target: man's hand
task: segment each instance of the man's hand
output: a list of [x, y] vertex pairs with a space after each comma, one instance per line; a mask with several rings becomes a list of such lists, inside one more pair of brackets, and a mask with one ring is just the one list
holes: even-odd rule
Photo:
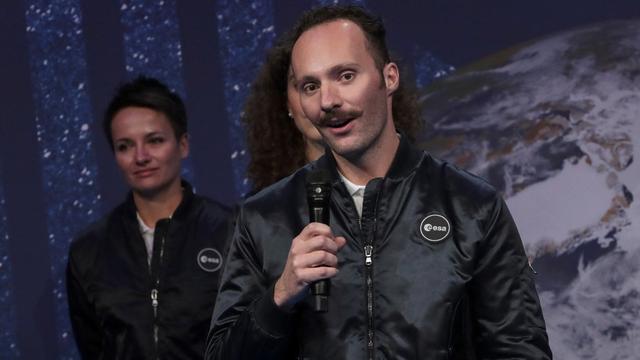
[[334, 277], [338, 272], [337, 266], [338, 262], [336, 254], [346, 243], [346, 238], [339, 236], [334, 236], [329, 226], [321, 223], [310, 223], [293, 239], [283, 273], [277, 281], [274, 288], [274, 303], [284, 309], [289, 310], [306, 295], [309, 284], [318, 280]]

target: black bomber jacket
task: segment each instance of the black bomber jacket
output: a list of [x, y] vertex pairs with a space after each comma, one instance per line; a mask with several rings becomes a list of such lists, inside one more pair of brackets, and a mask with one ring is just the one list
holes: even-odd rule
[[[362, 217], [360, 221], [353, 202], [337, 172], [334, 158], [327, 155], [248, 199], [241, 209], [226, 264], [207, 342], [207, 359], [434, 359], [552, 359], [545, 326], [531, 268], [515, 225], [504, 202], [494, 189], [481, 179], [415, 149], [403, 138], [386, 177], [372, 180], [366, 185]], [[283, 270], [291, 241], [309, 221], [305, 192], [305, 174], [315, 167], [327, 168], [333, 175], [330, 221], [333, 234], [345, 236], [348, 243], [338, 252], [339, 274], [332, 279], [328, 313], [314, 313], [310, 297], [298, 304], [290, 314], [281, 310], [273, 303], [273, 286]]]
[[183, 181], [183, 199], [171, 218], [159, 220], [155, 227], [153, 253], [150, 266], [147, 261], [147, 252], [139, 228], [132, 196], [101, 220], [91, 226], [71, 244], [67, 269], [67, 286], [71, 324], [81, 356], [85, 359], [203, 359], [204, 345], [217, 292], [219, 277], [231, 227], [228, 209], [214, 201], [193, 194], [191, 186]]

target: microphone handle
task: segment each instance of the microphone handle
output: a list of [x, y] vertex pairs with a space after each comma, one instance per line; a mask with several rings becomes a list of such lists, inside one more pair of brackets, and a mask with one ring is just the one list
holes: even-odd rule
[[[314, 311], [323, 313], [328, 311], [328, 297], [330, 293], [330, 279], [322, 279], [313, 283], [311, 287], [311, 292], [313, 299], [313, 303]], [[329, 225], [329, 210], [322, 207], [313, 207], [311, 213], [311, 222], [318, 222]]]
[[311, 208], [312, 212], [311, 222], [316, 222], [321, 223], [327, 225], [329, 225], [329, 214], [328, 209], [324, 209], [323, 207], [313, 207], [312, 210]]

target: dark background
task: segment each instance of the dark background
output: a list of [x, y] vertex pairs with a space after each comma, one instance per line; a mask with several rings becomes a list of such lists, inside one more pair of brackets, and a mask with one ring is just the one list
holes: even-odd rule
[[[199, 192], [232, 206], [249, 186], [243, 183], [242, 131], [237, 121], [244, 97], [266, 49], [278, 35], [290, 27], [302, 11], [322, 2], [318, 1], [282, 1], [262, 2], [210, 0], [164, 1], [156, 15], [146, 18], [134, 6], [154, 12], [159, 1], [29, 1], [5, 0], [0, 9], [0, 77], [5, 82], [0, 89], [0, 301], [0, 358], [49, 359], [77, 357], [66, 318], [66, 302], [62, 280], [67, 248], [72, 236], [122, 200], [126, 190], [100, 128], [102, 112], [117, 84], [141, 72], [160, 77], [185, 96], [190, 119], [191, 153], [187, 176]], [[426, 85], [433, 77], [433, 71], [423, 69], [446, 69], [457, 68], [512, 45], [571, 28], [612, 19], [627, 19], [640, 17], [640, 3], [634, 0], [495, 1], [442, 0], [438, 1], [371, 1], [359, 2], [384, 18], [388, 28], [388, 44], [404, 66]], [[145, 66], [134, 62], [136, 29], [144, 28], [156, 38], [138, 49], [151, 60]], [[35, 26], [35, 31], [26, 30], [34, 24], [38, 8], [50, 8], [52, 21]], [[177, 44], [181, 50], [173, 64], [165, 44]], [[260, 31], [245, 33], [233, 29], [255, 29], [255, 22], [262, 28], [274, 27], [259, 38]], [[80, 134], [76, 140], [63, 139], [65, 127]], [[66, 11], [71, 9], [78, 19], [75, 23]], [[77, 151], [72, 164], [65, 155]], [[90, 126], [83, 136], [82, 124]], [[43, 58], [50, 59], [43, 71]], [[58, 31], [74, 35], [56, 36]], [[84, 175], [81, 187], [76, 180]]]

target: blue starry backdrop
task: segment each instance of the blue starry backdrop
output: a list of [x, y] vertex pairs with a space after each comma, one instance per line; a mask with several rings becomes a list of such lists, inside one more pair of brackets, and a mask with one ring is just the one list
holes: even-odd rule
[[[241, 117], [243, 105], [268, 47], [308, 8], [345, 2], [360, 5], [382, 16], [387, 25], [389, 46], [403, 73], [419, 92], [426, 124], [418, 145], [490, 180], [505, 196], [520, 227], [528, 254], [540, 274], [538, 281], [552, 347], [558, 359], [634, 359], [640, 348], [634, 339], [640, 330], [639, 242], [640, 225], [639, 112], [640, 5], [634, 0], [584, 0], [515, 2], [504, 0], [480, 3], [472, 0], [442, 1], [220, 0], [179, 1], [175, 0], [8, 0], [0, 13], [0, 74], [5, 81], [0, 98], [0, 359], [79, 359], [69, 322], [64, 276], [68, 247], [75, 235], [122, 200], [126, 191], [100, 127], [102, 113], [117, 84], [142, 74], [159, 78], [184, 98], [189, 116], [191, 155], [185, 163], [183, 174], [199, 192], [229, 205], [237, 203], [252, 188], [245, 175], [248, 160]], [[537, 231], [542, 221], [547, 232]]]

